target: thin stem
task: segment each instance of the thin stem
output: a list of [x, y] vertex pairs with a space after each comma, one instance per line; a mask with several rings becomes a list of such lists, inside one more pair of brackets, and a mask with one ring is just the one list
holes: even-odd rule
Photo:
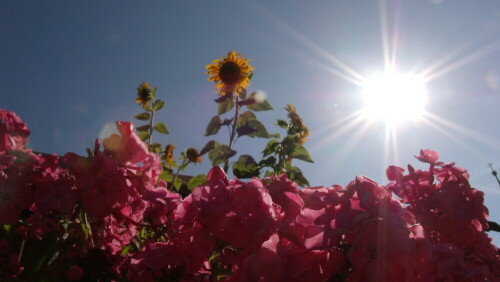
[[152, 102], [151, 106], [151, 110], [150, 112], [151, 114], [149, 122], [149, 133], [148, 144], [151, 145], [152, 141], [153, 130], [154, 116], [155, 111], [154, 110], [154, 105], [156, 101], [156, 99], [155, 98]]
[[[230, 138], [228, 146], [229, 150], [229, 152], [232, 148], [234, 141], [235, 141], [234, 138], [236, 134], [236, 123], [239, 112], [239, 109], [240, 107], [238, 103], [239, 102], [239, 98], [238, 95], [235, 95], [235, 105], [236, 103], [235, 110], [235, 114], [233, 120], [231, 124], [232, 125], [230, 134]], [[229, 159], [226, 159], [224, 166], [224, 171], [227, 173], [229, 169]]]
[[25, 245], [25, 240], [23, 239], [21, 243], [21, 245], [18, 258], [18, 263], [22, 262], [21, 261], [21, 257], [22, 258]]
[[177, 170], [174, 176], [172, 182], [172, 186], [173, 184], [175, 188], [175, 182], [180, 172], [181, 167], [183, 167], [187, 162], [188, 164], [189, 160], [184, 160], [181, 165], [177, 167]]

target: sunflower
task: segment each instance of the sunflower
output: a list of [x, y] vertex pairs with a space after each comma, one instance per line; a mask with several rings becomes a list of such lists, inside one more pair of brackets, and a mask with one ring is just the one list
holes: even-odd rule
[[201, 157], [200, 153], [197, 149], [193, 148], [189, 148], [188, 150], [187, 148], [186, 154], [189, 161], [195, 163], [200, 163], [203, 161]]
[[234, 51], [230, 51], [227, 56], [220, 59], [216, 59], [210, 64], [206, 66], [207, 72], [209, 76], [208, 80], [214, 82], [216, 90], [219, 95], [224, 95], [227, 93], [239, 92], [244, 89], [249, 85], [250, 78], [253, 68], [249, 63], [250, 59], [244, 59], [242, 55]]
[[288, 117], [293, 125], [298, 128], [304, 127], [303, 126], [303, 122], [302, 118], [298, 115], [296, 109], [293, 105], [289, 104], [288, 103], [286, 108], [285, 106], [285, 109], [288, 113]]
[[165, 160], [167, 163], [171, 163], [175, 162], [174, 156], [174, 152], [175, 146], [172, 144], [168, 144], [165, 149]]
[[150, 84], [147, 82], [142, 82], [137, 89], [137, 95], [136, 102], [142, 106], [143, 107], [147, 106], [151, 98], [151, 91]]

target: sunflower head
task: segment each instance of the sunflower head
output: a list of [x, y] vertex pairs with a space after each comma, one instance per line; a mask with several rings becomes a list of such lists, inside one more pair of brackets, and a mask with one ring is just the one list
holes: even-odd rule
[[137, 89], [137, 95], [136, 102], [142, 106], [143, 107], [147, 106], [152, 96], [151, 97], [152, 90], [149, 83], [147, 82], [142, 82]]
[[289, 104], [286, 105], [288, 106], [284, 109], [288, 112], [288, 117], [290, 120], [293, 126], [299, 128], [303, 127], [303, 122], [302, 118], [298, 115], [296, 109], [293, 105]]
[[249, 63], [250, 59], [244, 59], [242, 55], [234, 51], [230, 51], [227, 56], [220, 59], [216, 59], [210, 64], [206, 66], [207, 72], [209, 76], [208, 80], [214, 82], [216, 90], [219, 95], [223, 95], [236, 92], [238, 93], [249, 85], [250, 78], [253, 68]]
[[168, 164], [169, 163], [175, 162], [174, 156], [174, 152], [175, 146], [172, 144], [168, 144], [165, 149], [165, 160]]
[[188, 150], [187, 148], [186, 154], [189, 161], [195, 163], [201, 163], [202, 161], [202, 159], [200, 153], [197, 149], [193, 148], [189, 148]]

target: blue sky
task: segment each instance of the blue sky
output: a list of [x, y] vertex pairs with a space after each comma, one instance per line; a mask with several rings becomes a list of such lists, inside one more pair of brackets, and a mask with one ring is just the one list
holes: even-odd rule
[[[109, 125], [118, 120], [132, 120], [139, 108], [134, 101], [138, 84], [146, 80], [159, 88], [157, 96], [167, 102], [159, 117], [169, 128], [171, 135], [156, 138], [163, 143], [175, 143], [178, 151], [190, 147], [201, 148], [210, 138], [202, 137], [208, 120], [216, 113], [215, 94], [205, 72], [205, 65], [234, 49], [252, 60], [255, 71], [249, 90], [263, 92], [276, 110], [258, 114], [270, 132], [279, 132], [274, 119], [286, 117], [283, 107], [289, 102], [295, 105], [311, 132], [307, 146], [316, 164], [297, 163], [313, 185], [345, 185], [357, 175], [365, 175], [385, 184], [384, 171], [389, 164], [422, 166], [413, 157], [422, 147], [437, 150], [445, 162], [453, 161], [470, 172], [472, 185], [485, 192], [486, 205], [490, 208], [490, 219], [500, 222], [500, 189], [486, 165], [491, 162], [500, 170], [500, 133], [498, 129], [500, 98], [500, 4], [497, 0], [465, 1], [439, 0], [387, 1], [74, 1], [0, 1], [0, 107], [17, 112], [33, 131], [29, 142], [34, 150], [62, 154], [71, 150], [82, 154], [95, 138], [109, 133]], [[378, 121], [366, 126], [363, 122], [347, 130], [343, 119], [363, 107], [362, 88], [348, 79], [353, 71], [365, 78], [384, 69], [384, 57], [387, 53], [394, 56], [398, 70], [405, 72], [421, 72], [435, 66], [429, 73], [427, 111], [442, 118], [445, 122], [408, 122], [398, 125], [396, 133], [397, 144], [386, 142], [384, 124]], [[235, 146], [239, 152], [259, 157], [266, 140], [241, 140]], [[207, 172], [210, 163], [206, 160], [204, 164], [187, 170], [188, 175]], [[227, 138], [222, 130], [217, 139], [224, 142]], [[388, 43], [384, 49], [384, 34]]]

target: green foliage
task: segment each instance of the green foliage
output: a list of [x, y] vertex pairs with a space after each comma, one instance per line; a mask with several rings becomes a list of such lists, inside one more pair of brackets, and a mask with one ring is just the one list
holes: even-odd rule
[[208, 124], [205, 132], [205, 136], [209, 136], [212, 135], [217, 134], [222, 125], [222, 121], [220, 117], [217, 115], [210, 120]]
[[207, 176], [204, 174], [200, 174], [198, 175], [193, 177], [189, 180], [187, 184], [187, 188], [191, 191], [197, 186], [199, 186], [205, 184], [207, 181]]
[[247, 178], [256, 177], [260, 175], [260, 167], [253, 158], [249, 155], [241, 155], [237, 161], [232, 166], [234, 175], [239, 178]]
[[267, 100], [267, 99], [259, 97], [259, 94], [255, 92], [253, 92], [247, 100], [249, 100], [251, 99], [255, 101], [254, 103], [248, 105], [247, 108], [254, 111], [266, 111], [274, 109], [272, 107]]
[[154, 127], [154, 130], [159, 133], [165, 134], [169, 134], [169, 133], [166, 127], [162, 122], [158, 122]]
[[229, 99], [223, 102], [219, 103], [218, 104], [218, 115], [221, 115], [231, 110], [234, 106], [234, 101], [233, 99]]

